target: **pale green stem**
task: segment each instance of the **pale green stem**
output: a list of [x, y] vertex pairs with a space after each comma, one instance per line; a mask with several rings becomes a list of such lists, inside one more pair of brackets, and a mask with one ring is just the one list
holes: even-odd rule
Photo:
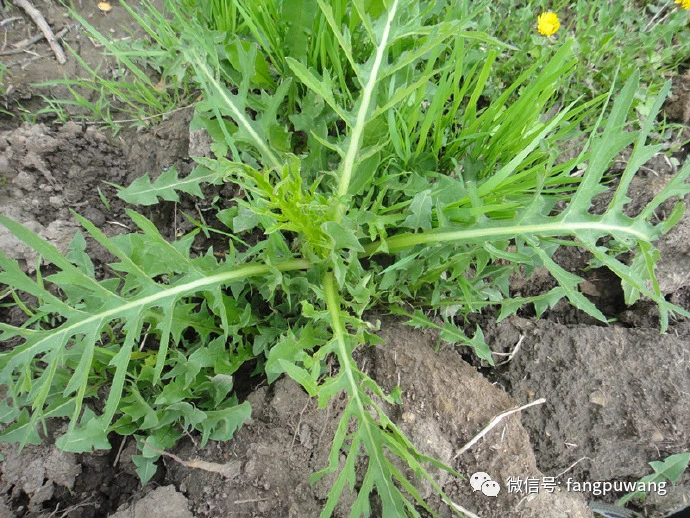
[[[98, 314], [92, 318], [109, 320], [133, 307], [139, 306], [150, 307], [155, 306], [158, 301], [187, 295], [211, 288], [219, 284], [223, 284], [236, 279], [241, 279], [269, 273], [272, 267], [267, 265], [258, 264], [256, 265], [245, 265], [232, 270], [219, 273], [166, 289], [160, 292], [134, 300], [126, 304]], [[309, 261], [302, 259], [295, 259], [272, 265], [275, 269], [283, 272], [289, 271], [310, 269], [313, 265]]]
[[59, 335], [72, 336], [79, 333], [83, 333], [82, 329], [87, 329], [93, 324], [112, 320], [123, 314], [136, 309], [140, 311], [144, 308], [156, 306], [167, 300], [174, 299], [212, 288], [230, 281], [269, 273], [273, 267], [280, 272], [310, 269], [314, 264], [304, 259], [294, 259], [270, 266], [261, 264], [240, 266], [229, 271], [225, 271], [165, 289], [153, 294], [132, 300], [107, 310], [58, 328], [51, 334], [33, 344], [31, 348], [23, 351], [10, 360], [6, 368], [11, 369], [20, 362], [22, 356], [30, 356], [32, 350], [41, 349], [43, 341], [60, 341]]
[[[340, 359], [340, 369], [345, 373], [351, 389], [350, 396], [356, 405], [358, 409], [359, 414], [363, 416], [367, 411], [359, 395], [361, 388], [355, 378], [355, 374], [352, 368], [352, 357], [345, 342], [345, 331], [342, 325], [340, 311], [340, 307], [335, 286], [333, 273], [329, 272], [324, 277], [324, 292], [328, 309], [332, 322], [332, 328], [337, 342]], [[364, 445], [375, 444], [374, 434], [371, 429], [371, 424], [365, 417], [359, 417], [359, 424], [368, 438]], [[370, 461], [376, 464], [380, 473], [385, 473], [380, 458], [383, 452], [368, 452]], [[385, 488], [379, 487], [379, 492]], [[392, 495], [388, 498], [394, 499]]]
[[217, 93], [221, 96], [225, 104], [232, 112], [236, 121], [252, 138], [256, 146], [269, 162], [271, 167], [279, 167], [281, 164], [277, 157], [270, 149], [267, 144], [254, 129], [247, 118], [247, 114], [240, 110], [228, 95], [223, 87], [211, 73], [198, 55], [192, 53], [196, 63], [197, 70], [201, 71]]
[[350, 143], [345, 157], [342, 162], [338, 193], [341, 197], [347, 195], [349, 184], [351, 180], [356, 159], [361, 146], [364, 129], [368, 121], [367, 118], [371, 101], [387, 46], [390, 31], [398, 6], [398, 0], [394, 1], [388, 13], [388, 17], [382, 35], [368, 82], [362, 93], [360, 104], [355, 125], [352, 131]]
[[[555, 236], [574, 235], [581, 231], [598, 231], [608, 234], [616, 234], [623, 233], [642, 241], [649, 241], [649, 236], [630, 227], [619, 226], [598, 222], [570, 223], [561, 221], [555, 223], [524, 225], [517, 225], [501, 227], [441, 232], [425, 232], [417, 234], [404, 234], [393, 236], [385, 241], [390, 252], [395, 252], [406, 249], [419, 244], [432, 244], [441, 242], [464, 241], [474, 241], [492, 238], [510, 238], [522, 234], [530, 234], [540, 236]], [[375, 254], [382, 242], [376, 241], [365, 246], [361, 256], [367, 256]]]

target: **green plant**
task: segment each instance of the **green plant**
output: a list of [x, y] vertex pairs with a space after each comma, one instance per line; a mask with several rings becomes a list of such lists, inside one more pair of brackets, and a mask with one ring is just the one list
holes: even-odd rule
[[[621, 0], [614, 2], [592, 2], [584, 0], [548, 2], [543, 0], [527, 2], [485, 2], [481, 17], [477, 19], [476, 28], [512, 44], [517, 50], [509, 59], [499, 60], [489, 88], [502, 90], [502, 83], [509, 83], [537, 58], [554, 46], [569, 38], [575, 39], [574, 51], [578, 61], [575, 73], [561, 91], [561, 101], [567, 103], [581, 96], [593, 98], [609, 90], [612, 84], [620, 88], [636, 70], [640, 72], [641, 84], [634, 102], [635, 107], [642, 106], [656, 96], [665, 82], [683, 61], [690, 50], [690, 28], [687, 22], [687, 13], [668, 1], [641, 2], [634, 0]], [[557, 11], [563, 26], [551, 40], [539, 35], [536, 30], [537, 15], [547, 10]]]
[[[72, 56], [86, 73], [85, 77], [44, 81], [33, 86], [39, 87], [61, 86], [67, 89], [70, 98], [60, 99], [44, 96], [47, 106], [40, 111], [54, 114], [63, 122], [69, 119], [88, 119], [103, 122], [117, 130], [126, 122], [134, 126], [146, 124], [176, 110], [182, 104], [191, 104], [192, 92], [185, 77], [186, 67], [177, 52], [176, 28], [148, 2], [143, 2], [146, 9], [143, 13], [137, 13], [124, 3], [122, 4], [135, 19], [145, 28], [149, 28], [155, 23], [156, 31], [147, 31], [148, 39], [127, 38], [119, 41], [114, 41], [99, 32], [72, 8], [69, 13], [84, 29], [86, 34], [105, 49], [106, 59], [114, 59], [116, 66], [113, 70], [102, 64], [96, 67], [91, 66], [75, 51], [68, 47]], [[158, 82], [153, 78], [154, 74], [158, 76]]]
[[7, 74], [7, 67], [4, 63], [0, 63], [0, 86], [2, 86], [3, 94], [5, 91], [4, 83], [5, 77], [6, 72]]
[[[200, 196], [203, 183], [237, 182], [246, 194], [217, 216], [230, 236], [222, 262], [212, 251], [196, 256], [190, 252], [197, 230], [170, 244], [142, 214], [127, 211], [139, 232], [108, 238], [85, 218], [75, 215], [92, 238], [115, 257], [109, 278], [97, 280], [81, 234], [76, 235], [65, 256], [17, 223], [0, 216], [0, 222], [52, 264], [57, 273], [32, 279], [0, 253], [0, 283], [39, 299], [22, 327], [0, 324], [0, 340], [19, 342], [0, 356], [0, 383], [7, 387], [7, 399], [0, 404], [0, 422], [8, 424], [0, 439], [24, 444], [39, 442], [39, 425], [49, 417], [66, 417], [70, 424], [57, 446], [73, 452], [109, 447], [108, 434], [135, 435], [140, 450], [134, 459], [143, 482], [153, 475], [159, 450], [170, 449], [184, 432], [197, 430], [203, 440], [227, 440], [250, 414], [249, 404], [232, 395], [235, 372], [248, 361], [271, 382], [286, 373], [323, 405], [338, 393], [348, 397], [327, 465], [311, 479], [338, 472], [322, 515], [330, 515], [345, 488], [356, 493], [351, 515], [369, 515], [374, 493], [381, 501], [383, 516], [418, 516], [420, 507], [433, 513], [400, 469], [399, 459], [432, 485], [457, 510], [423, 467], [428, 463], [459, 474], [418, 452], [384, 412], [380, 401], [401, 402], [399, 390], [387, 395], [353, 360], [353, 349], [376, 340], [373, 327], [363, 318], [367, 309], [408, 305], [433, 308], [443, 316], [442, 340], [471, 348], [491, 364], [491, 352], [478, 328], [470, 338], [458, 324], [466, 314], [490, 305], [500, 306], [502, 319], [531, 302], [539, 314], [563, 298], [604, 323], [607, 317], [576, 289], [581, 279], [558, 265], [551, 257], [559, 246], [580, 246], [622, 279], [628, 304], [643, 295], [658, 303], [663, 331], [673, 313], [689, 314], [664, 300], [653, 275], [658, 254], [651, 243], [683, 216], [679, 202], [667, 221], [652, 223], [655, 209], [666, 200], [686, 195], [689, 164], [636, 216], [625, 216], [628, 187], [639, 167], [661, 149], [646, 142], [670, 84], [665, 85], [644, 122], [632, 132], [627, 119], [639, 82], [634, 73], [616, 97], [605, 125], [601, 116], [571, 160], [559, 160], [559, 154], [593, 110], [607, 110], [611, 94], [549, 114], [560, 85], [569, 80], [574, 64], [569, 43], [545, 57], [497, 98], [483, 98], [495, 51], [506, 46], [470, 28], [470, 3], [352, 2], [338, 19], [326, 3], [316, 0], [324, 23], [313, 37], [338, 50], [346, 61], [315, 66], [305, 54], [273, 55], [250, 33], [223, 39], [178, 9], [172, 13], [182, 32], [176, 45], [205, 96], [196, 106], [195, 122], [214, 137], [216, 158], [197, 158], [199, 166], [184, 179], [172, 168], [152, 182], [146, 175], [119, 193], [126, 202], [148, 205], [179, 198], [180, 192]], [[560, 284], [548, 293], [528, 299], [509, 298], [509, 275], [521, 271], [529, 275], [536, 267], [546, 267]], [[612, 159], [631, 143], [634, 148], [611, 201], [601, 215], [589, 213], [594, 198], [607, 189], [604, 176]], [[421, 311], [412, 311], [412, 324], [433, 326]], [[582, 178], [570, 174], [581, 163], [588, 164]], [[487, 63], [475, 59], [480, 46], [486, 47]], [[244, 23], [265, 24], [248, 13]], [[326, 361], [336, 359], [337, 371], [329, 372]]]
[[661, 461], [654, 461], [649, 463], [655, 472], [640, 479], [637, 484], [640, 489], [627, 494], [618, 500], [616, 505], [622, 506], [632, 499], [639, 499], [643, 500], [646, 498], [647, 490], [653, 484], [656, 488], [660, 484], [664, 484], [663, 488], [665, 489], [666, 481], [667, 480], [674, 484], [678, 481], [680, 477], [687, 468], [690, 461], [690, 453], [687, 452], [679, 454], [672, 455]]

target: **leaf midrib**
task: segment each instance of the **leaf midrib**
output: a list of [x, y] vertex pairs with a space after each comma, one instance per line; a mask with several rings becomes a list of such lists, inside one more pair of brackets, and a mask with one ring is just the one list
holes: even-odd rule
[[[546, 236], [559, 236], [576, 235], [580, 232], [587, 231], [595, 231], [611, 235], [620, 234], [627, 234], [641, 241], [650, 242], [650, 236], [629, 226], [610, 224], [600, 221], [591, 222], [569, 223], [562, 220], [550, 223], [523, 225], [498, 226], [491, 228], [472, 229], [441, 232], [432, 231], [415, 234], [407, 233], [397, 235], [385, 240], [389, 252], [396, 252], [420, 244], [432, 244], [441, 242], [464, 241], [471, 241], [484, 238], [514, 237], [526, 234]], [[376, 254], [381, 244], [381, 239], [364, 246], [364, 251], [359, 256], [368, 256]]]
[[[69, 322], [57, 329], [49, 332], [41, 339], [37, 341], [28, 349], [21, 351], [20, 355], [23, 356], [40, 347], [47, 340], [55, 341], [57, 334], [69, 337], [81, 332], [96, 322], [99, 327], [101, 322], [107, 322], [127, 314], [132, 310], [160, 305], [161, 301], [174, 300], [185, 295], [195, 293], [201, 290], [236, 279], [259, 275], [268, 273], [274, 268], [282, 272], [289, 271], [310, 269], [314, 264], [304, 259], [295, 259], [272, 265], [248, 265], [234, 270], [219, 273], [189, 282], [167, 288], [161, 287], [161, 291], [153, 294], [138, 298], [80, 319], [70, 324]], [[13, 368], [15, 363], [10, 361], [8, 367]]]

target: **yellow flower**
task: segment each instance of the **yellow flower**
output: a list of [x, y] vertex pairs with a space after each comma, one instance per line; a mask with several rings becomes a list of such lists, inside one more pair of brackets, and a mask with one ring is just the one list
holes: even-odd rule
[[[538, 29], [539, 33], [545, 36], [550, 36], [554, 34], [559, 30], [560, 26], [560, 22], [556, 13], [548, 11], [538, 16]], [[682, 0], [689, 3], [690, 0]]]
[[675, 0], [676, 5], [677, 4], [680, 4], [682, 8], [687, 9], [685, 10], [690, 10], [690, 0]]
[[106, 13], [110, 12], [112, 9], [112, 7], [109, 2], [103, 1], [104, 2], [100, 2], [96, 5], [101, 12]]

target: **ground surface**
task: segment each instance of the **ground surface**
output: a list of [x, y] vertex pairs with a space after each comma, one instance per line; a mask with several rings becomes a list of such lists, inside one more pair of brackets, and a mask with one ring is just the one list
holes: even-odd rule
[[[422, 451], [451, 465], [468, 479], [475, 471], [484, 471], [504, 486], [495, 500], [473, 491], [468, 481], [434, 472], [451, 498], [484, 518], [509, 516], [534, 517], [592, 516], [585, 506], [591, 494], [569, 492], [507, 493], [506, 479], [550, 476], [562, 488], [571, 482], [637, 480], [651, 471], [647, 463], [690, 449], [690, 322], [673, 322], [667, 334], [660, 337], [655, 308], [643, 302], [626, 309], [618, 281], [599, 269], [585, 273], [587, 258], [570, 249], [557, 257], [563, 266], [586, 277], [582, 290], [616, 323], [604, 328], [563, 304], [537, 322], [528, 313], [496, 324], [492, 315], [477, 316], [495, 352], [518, 351], [509, 362], [492, 370], [451, 348], [433, 352], [438, 340], [433, 334], [413, 330], [389, 318], [373, 316], [386, 343], [359, 353], [360, 365], [386, 389], [401, 385], [405, 405], [389, 409], [392, 417]], [[152, 482], [141, 488], [130, 457], [135, 447], [131, 440], [113, 451], [82, 455], [62, 454], [50, 443], [26, 449], [19, 457], [13, 446], [0, 444], [0, 516], [98, 516], [175, 517], [204, 516], [317, 517], [334, 479], [328, 477], [311, 486], [308, 475], [326, 465], [329, 445], [342, 408], [335, 399], [327, 409], [319, 409], [293, 381], [282, 379], [270, 386], [261, 386], [249, 395], [254, 417], [231, 441], [198, 449], [193, 437], [181, 442], [175, 453], [182, 460], [200, 459], [224, 465], [226, 476], [190, 468], [164, 457]], [[183, 174], [190, 170], [188, 121], [191, 114], [182, 110], [153, 129], [121, 132], [116, 138], [92, 125], [18, 124], [16, 117], [0, 120], [0, 175], [8, 180], [0, 188], [0, 212], [23, 223], [64, 250], [78, 227], [69, 209], [84, 215], [110, 236], [127, 230], [125, 206], [104, 181], [125, 185], [148, 171], [153, 177], [172, 164]], [[690, 310], [690, 221], [687, 217], [658, 245], [664, 258], [659, 270], [662, 286], [669, 299]], [[78, 72], [73, 59], [64, 68], [56, 65], [46, 45], [33, 47], [38, 56], [2, 56], [10, 67], [12, 90], [6, 99], [8, 109], [36, 104], [36, 91], [27, 83]], [[165, 204], [141, 211], [169, 238], [190, 228], [182, 213], [203, 214], [204, 204], [186, 198], [179, 204]], [[659, 516], [690, 501], [690, 478], [687, 474], [666, 496], [651, 494], [642, 509], [649, 516]], [[652, 196], [674, 171], [674, 166], [660, 155], [635, 184], [640, 200]], [[468, 451], [456, 457], [458, 450], [501, 412], [543, 397], [547, 401], [504, 420]], [[0, 248], [31, 271], [37, 257], [0, 228]], [[690, 115], [687, 90], [681, 86], [690, 79], [678, 77], [674, 102], [667, 107], [667, 115], [687, 125]], [[120, 32], [121, 11], [103, 17], [91, 2], [84, 2], [83, 13], [102, 30]], [[538, 273], [528, 281], [515, 279], [513, 292], [525, 296], [551, 287], [552, 279]], [[88, 59], [99, 60], [99, 51], [75, 29], [67, 37]], [[46, 6], [48, 20], [59, 28], [64, 10]], [[97, 268], [109, 260], [107, 255], [90, 246]], [[6, 310], [0, 318], [17, 323], [21, 314]], [[450, 516], [450, 510], [432, 497], [431, 501], [443, 516]], [[26, 31], [28, 23], [9, 32], [9, 40]], [[348, 516], [346, 496], [335, 516]], [[230, 196], [231, 185], [207, 193]], [[109, 210], [99, 198], [98, 187], [110, 201]], [[420, 483], [421, 494], [432, 496], [431, 488]], [[598, 500], [615, 501], [612, 494]]]

